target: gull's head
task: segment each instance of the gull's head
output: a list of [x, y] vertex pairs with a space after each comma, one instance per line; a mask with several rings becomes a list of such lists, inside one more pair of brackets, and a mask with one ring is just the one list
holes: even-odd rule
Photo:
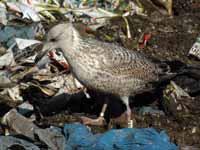
[[59, 48], [63, 49], [63, 47], [66, 47], [72, 45], [73, 43], [74, 38], [75, 30], [72, 24], [73, 23], [62, 23], [64, 24], [59, 24], [50, 29], [50, 30], [47, 35], [46, 42], [45, 40], [44, 45], [42, 51], [45, 52], [49, 51], [53, 49]]

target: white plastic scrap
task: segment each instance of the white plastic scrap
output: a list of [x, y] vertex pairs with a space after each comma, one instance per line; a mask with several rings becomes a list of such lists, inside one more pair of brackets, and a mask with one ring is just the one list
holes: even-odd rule
[[30, 103], [26, 102], [23, 103], [17, 106], [18, 110], [19, 113], [23, 115], [29, 112], [34, 110], [32, 105]]
[[7, 84], [12, 82], [10, 80], [7, 76], [7, 72], [5, 71], [0, 71], [0, 84]]
[[0, 23], [3, 23], [1, 24], [6, 25], [8, 21], [7, 19], [7, 15], [6, 17], [7, 13], [7, 12], [5, 4], [4, 5], [1, 1], [0, 3]]
[[51, 78], [51, 82], [52, 83], [48, 84], [48, 86], [59, 89], [63, 87], [65, 81], [64, 78], [66, 75], [62, 76], [57, 76], [52, 79]]
[[101, 8], [100, 8], [92, 7], [94, 8], [82, 9], [75, 9], [72, 11], [78, 15], [79, 15], [85, 14], [93, 18], [100, 19], [109, 17], [113, 17], [117, 16], [116, 14], [105, 10]]
[[7, 88], [8, 95], [13, 99], [11, 100], [18, 101], [23, 101], [22, 95], [21, 97], [20, 95], [20, 91], [19, 86], [16, 86], [12, 88]]
[[36, 64], [36, 65], [40, 70], [43, 69], [44, 69], [48, 68], [48, 65], [51, 61], [49, 57], [50, 56], [44, 55]]
[[21, 0], [19, 1], [27, 5], [37, 12], [39, 17], [40, 17], [41, 20], [45, 20], [44, 16], [45, 17], [47, 17], [53, 21], [56, 21], [56, 19], [49, 11], [45, 10], [49, 8], [47, 7], [57, 8], [61, 7], [60, 6], [58, 2], [59, 1], [53, 0], [54, 4], [55, 4], [57, 5], [49, 4], [52, 2], [45, 0]]
[[173, 81], [170, 82], [173, 87], [175, 88], [175, 92], [178, 99], [179, 98], [186, 97], [191, 98], [189, 94], [186, 92]]
[[193, 45], [191, 49], [189, 50], [189, 54], [195, 56], [200, 59], [200, 36], [199, 36], [196, 41]]
[[146, 16], [143, 12], [143, 8], [140, 7], [133, 2], [131, 0], [129, 3], [130, 11], [125, 12], [122, 16], [125, 16], [123, 17], [127, 16], [131, 15], [131, 16], [135, 14]]
[[37, 56], [37, 53], [35, 53], [35, 54], [25, 59], [20, 60], [21, 62], [26, 63], [35, 63], [35, 60]]
[[[77, 16], [86, 15], [90, 17], [91, 17], [89, 24], [90, 24], [90, 29], [91, 27], [94, 31], [95, 30], [100, 27], [105, 26], [107, 20], [110, 18], [118, 16], [119, 15], [105, 10], [101, 8], [92, 7], [92, 8], [79, 9], [75, 9], [71, 11]], [[69, 17], [69, 15], [65, 15], [65, 17]], [[87, 19], [85, 18], [84, 18], [82, 19]]]
[[0, 67], [7, 66], [12, 66], [14, 58], [13, 55], [12, 51], [8, 51], [7, 53], [2, 56], [0, 56]]
[[65, 91], [65, 92], [70, 93], [76, 93], [80, 91], [83, 91], [85, 87], [71, 74], [67, 75], [64, 79], [65, 80], [63, 88]]
[[68, 74], [68, 75], [65, 74], [61, 76], [54, 77], [52, 82], [49, 84], [48, 85], [49, 87], [53, 87], [59, 89], [57, 93], [57, 94], [66, 93], [71, 94], [76, 93], [82, 91], [84, 91], [84, 87], [85, 88], [72, 74]]
[[53, 77], [55, 78], [51, 79], [51, 83], [47, 85], [47, 87], [59, 89], [55, 95], [58, 95], [64, 93], [73, 94], [78, 92], [83, 91], [87, 98], [88, 98], [89, 100], [90, 96], [87, 92], [87, 90], [75, 77], [71, 74], [65, 75], [67, 74], [62, 74], [64, 75]]
[[[74, 8], [78, 8], [80, 4], [79, 3], [78, 1], [74, 0], [64, 0], [63, 3], [64, 8], [65, 7]], [[83, 1], [84, 1], [85, 0], [83, 0]]]
[[36, 36], [45, 35], [46, 33], [44, 28], [42, 24], [40, 23], [38, 23], [34, 25], [33, 28], [34, 32], [34, 36]]
[[14, 66], [16, 64], [15, 61], [12, 49], [16, 44], [14, 42], [14, 44], [10, 46], [10, 47], [7, 51], [7, 53], [1, 56], [0, 57], [0, 68], [6, 66]]
[[37, 12], [31, 7], [30, 6], [23, 3], [17, 2], [13, 3], [15, 2], [7, 2], [8, 7], [13, 10], [14, 10], [23, 14], [22, 18], [25, 18], [30, 19], [35, 22], [39, 22], [40, 20], [40, 18]]
[[32, 40], [29, 39], [15, 38], [16, 43], [19, 49], [21, 50], [26, 48], [30, 46], [35, 44], [39, 44], [43, 42], [40, 41], [31, 39]]

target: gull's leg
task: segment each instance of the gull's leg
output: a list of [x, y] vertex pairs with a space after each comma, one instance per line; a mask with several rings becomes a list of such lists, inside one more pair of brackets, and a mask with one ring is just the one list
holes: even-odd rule
[[131, 117], [131, 110], [129, 104], [129, 97], [128, 96], [125, 96], [121, 97], [121, 99], [126, 106], [127, 111], [126, 109], [127, 116], [128, 126], [128, 128], [132, 128], [133, 126], [133, 121]]
[[105, 124], [105, 120], [104, 115], [107, 108], [108, 103], [108, 99], [106, 98], [105, 104], [104, 102], [102, 109], [101, 108], [101, 112], [98, 118], [97, 119], [93, 119], [86, 117], [81, 117], [81, 118], [83, 122], [83, 124], [88, 125], [96, 125], [101, 126]]

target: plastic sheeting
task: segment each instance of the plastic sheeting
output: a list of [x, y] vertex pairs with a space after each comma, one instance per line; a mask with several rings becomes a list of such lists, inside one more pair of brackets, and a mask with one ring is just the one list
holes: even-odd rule
[[[81, 124], [65, 124], [63, 133], [60, 128], [53, 127], [45, 129], [36, 129], [35, 132], [38, 138], [32, 141], [37, 141], [36, 143], [40, 142], [46, 145], [44, 149], [53, 150], [178, 150], [177, 146], [169, 141], [169, 137], [163, 131], [159, 133], [155, 129], [151, 128], [131, 128], [117, 129], [113, 129], [101, 134], [94, 134], [85, 126]], [[15, 137], [9, 136], [0, 136], [0, 150], [14, 149], [35, 150], [39, 150], [40, 148], [29, 141]]]
[[134, 128], [114, 129], [109, 131], [102, 134], [96, 134], [94, 135], [86, 126], [79, 124], [65, 124], [64, 128], [64, 132], [67, 142], [66, 147], [67, 145], [66, 150], [72, 150], [76, 149], [81, 150], [131, 150], [176, 150], [179, 148], [175, 145], [176, 144], [170, 143], [169, 138], [164, 131], [160, 132], [160, 133], [155, 130], [156, 129], [150, 128], [140, 128], [142, 129]]
[[[178, 148], [177, 146], [169, 141], [169, 137], [163, 131], [159, 133], [155, 129], [151, 128], [140, 128], [142, 129], [135, 128], [113, 129], [101, 134], [94, 134], [85, 126], [81, 124], [65, 124], [63, 131], [59, 128], [53, 127], [45, 129], [36, 129], [35, 132], [38, 138], [36, 143], [38, 143], [38, 140], [45, 144], [47, 149], [52, 150], [72, 150], [76, 149], [81, 150], [94, 150], [92, 149], [99, 150], [140, 150], [177, 150]], [[25, 139], [21, 139], [16, 137], [8, 136], [0, 136], [0, 150], [15, 149], [19, 148], [27, 150], [39, 150], [39, 147], [30, 141], [26, 141]]]
[[40, 141], [41, 141], [47, 145], [48, 146], [48, 150], [65, 150], [66, 145], [65, 140], [65, 138], [62, 133], [60, 128], [52, 127], [51, 128], [41, 129], [37, 129], [35, 130], [35, 134], [39, 137]]
[[19, 149], [24, 150], [40, 150], [39, 147], [29, 142], [15, 137], [9, 136], [0, 136], [0, 150], [21, 150]]

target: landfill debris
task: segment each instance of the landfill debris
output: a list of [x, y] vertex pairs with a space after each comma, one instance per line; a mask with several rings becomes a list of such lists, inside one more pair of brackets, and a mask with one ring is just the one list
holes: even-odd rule
[[8, 88], [7, 90], [8, 94], [11, 98], [13, 101], [23, 101], [23, 99], [20, 95], [19, 86], [16, 86], [12, 88]]
[[171, 80], [171, 84], [167, 86], [169, 87], [164, 91], [164, 97], [163, 104], [164, 102], [164, 107], [166, 107], [166, 109], [172, 113], [177, 116], [178, 114], [181, 115], [177, 112], [188, 112], [188, 110], [187, 106], [183, 105], [185, 104], [181, 102], [181, 99], [192, 99], [192, 97], [190, 97], [188, 93], [187, 93], [174, 82], [172, 81]]
[[57, 50], [53, 50], [49, 52], [49, 57], [53, 60], [57, 62], [61, 65], [67, 70], [69, 69], [69, 65], [65, 58], [64, 57], [62, 53], [63, 52], [61, 52]]
[[[87, 116], [91, 118], [96, 118], [100, 111], [104, 97], [95, 92], [85, 87], [71, 74], [70, 66], [58, 49], [53, 50], [39, 59], [41, 47], [46, 35], [46, 31], [55, 24], [68, 20], [75, 23], [83, 23], [93, 31], [87, 31], [87, 35], [92, 33], [92, 38], [96, 38], [104, 41], [116, 43], [133, 50], [139, 47], [142, 52], [164, 60], [178, 60], [191, 65], [195, 64], [199, 66], [200, 53], [199, 28], [199, 4], [198, 0], [189, 1], [187, 0], [152, 0], [144, 1], [136, 0], [130, 1], [108, 0], [104, 1], [52, 0], [13, 0], [5, 1], [0, 1], [0, 121], [0, 149], [33, 149], [37, 150], [42, 149], [66, 149], [66, 147], [73, 149], [72, 145], [79, 148], [87, 149], [90, 146], [100, 147], [102, 142], [105, 146], [117, 146], [113, 148], [127, 149], [128, 145], [146, 146], [144, 144], [150, 145], [144, 140], [157, 136], [156, 141], [158, 147], [162, 145], [161, 149], [171, 145], [172, 149], [195, 150], [199, 149], [200, 145], [199, 110], [200, 105], [199, 100], [200, 83], [199, 79], [194, 76], [182, 75], [177, 77], [166, 87], [166, 83], [155, 90], [155, 95], [151, 93], [150, 96], [145, 94], [137, 95], [132, 101], [131, 106], [136, 105], [136, 127], [143, 129], [135, 129], [108, 130], [114, 127], [123, 127], [123, 119], [120, 115], [127, 116], [124, 112], [124, 107], [121, 103], [116, 101], [117, 108], [110, 103], [105, 114], [107, 122], [118, 117], [122, 118], [122, 122], [106, 127], [90, 126], [86, 127], [79, 124], [65, 124], [65, 135], [62, 129], [65, 123], [74, 123], [81, 122], [81, 116]], [[162, 136], [152, 128], [158, 129], [159, 131], [164, 129], [169, 136]], [[135, 134], [141, 132], [146, 133], [148, 129], [148, 133], [133, 140]], [[130, 135], [132, 141], [121, 138], [121, 134], [125, 137]], [[117, 137], [117, 139], [109, 138], [111, 133]], [[193, 56], [198, 59], [193, 59], [187, 56]], [[75, 140], [80, 138], [81, 143]], [[139, 144], [133, 143], [136, 139]], [[80, 27], [80, 31], [85, 30]], [[112, 139], [114, 144], [110, 144]], [[86, 148], [81, 146], [86, 145]]]
[[34, 110], [32, 105], [30, 103], [26, 102], [23, 103], [17, 106], [17, 112], [18, 112], [23, 115], [25, 115], [29, 113], [33, 113]]
[[163, 150], [161, 149], [170, 150], [176, 150], [179, 148], [174, 144], [170, 143], [168, 136], [162, 130], [159, 134], [155, 129], [151, 128], [147, 128], [139, 129], [135, 128], [129, 129], [130, 128], [118, 129], [119, 130], [115, 129], [109, 131], [102, 134], [98, 134], [94, 135], [88, 128], [83, 125], [79, 124], [65, 124], [64, 128], [64, 132], [66, 139], [67, 149], [71, 150], [75, 147], [79, 147], [81, 149], [86, 149], [90, 150], [95, 149], [99, 150], [104, 149], [114, 150], [119, 149], [125, 150], [128, 149], [133, 149], [137, 150], [141, 149], [148, 150]]
[[193, 45], [191, 49], [189, 51], [189, 55], [191, 55], [196, 56], [199, 60], [200, 58], [200, 36], [198, 37], [197, 37], [196, 41]]
[[148, 114], [157, 115], [165, 115], [163, 111], [154, 109], [151, 107], [142, 107], [141, 109], [140, 107], [139, 114], [142, 115]]
[[0, 88], [1, 88], [5, 87], [2, 85], [7, 85], [11, 83], [11, 80], [8, 78], [7, 73], [8, 72], [2, 71], [0, 73]]
[[15, 39], [15, 40], [19, 49], [21, 50], [26, 48], [27, 47], [32, 46], [30, 45], [41, 43], [41, 41], [35, 40], [30, 40], [18, 38]]
[[[65, 124], [63, 131], [64, 135], [62, 134], [62, 130], [58, 128], [54, 127], [49, 128], [45, 129], [35, 129], [35, 133], [41, 141], [45, 143], [49, 149], [61, 150], [68, 149], [73, 149], [78, 146], [79, 148], [90, 149], [100, 149], [104, 148], [112, 150], [119, 149], [127, 149], [127, 147], [131, 149], [135, 149], [154, 150], [160, 150], [164, 148], [166, 150], [175, 150], [179, 148], [174, 144], [169, 141], [169, 138], [164, 131], [158, 132], [152, 128], [136, 129], [138, 128], [128, 129], [129, 128], [111, 130], [102, 134], [92, 134], [86, 126], [79, 124]], [[29, 148], [31, 147], [35, 148], [39, 148], [34, 144], [22, 139], [9, 136], [0, 136], [1, 142], [1, 146], [2, 150], [4, 150], [6, 146], [12, 147], [12, 146]], [[110, 138], [114, 136], [116, 138]]]
[[181, 145], [180, 150], [199, 150], [199, 148], [194, 146], [182, 146]]
[[143, 41], [142, 39], [141, 42], [139, 40], [139, 48], [145, 48], [147, 44], [147, 43], [150, 39], [151, 38], [151, 34], [149, 32], [147, 35], [146, 33], [143, 37]]
[[163, 6], [167, 9], [168, 15], [171, 16], [173, 12], [172, 13], [172, 8], [173, 0], [151, 0], [151, 1], [159, 4]]
[[16, 37], [27, 39], [33, 39], [35, 35], [36, 37], [37, 31], [35, 30], [37, 27], [37, 25], [28, 25], [30, 26], [24, 25], [14, 25], [10, 26], [8, 25], [4, 27], [1, 26], [0, 29], [1, 29], [0, 32], [0, 40], [1, 42], [5, 42], [7, 47], [10, 47], [14, 42]]
[[44, 142], [48, 147], [48, 149], [57, 150], [66, 150], [66, 141], [64, 136], [61, 131], [63, 131], [60, 128], [52, 127], [44, 129], [35, 129], [35, 134], [39, 137], [40, 141]]
[[[19, 134], [21, 134], [32, 139], [32, 140], [36, 139], [36, 136], [38, 136], [40, 140], [46, 144], [50, 149], [64, 150], [65, 148], [65, 139], [63, 135], [61, 133], [61, 129], [57, 128], [51, 128], [41, 129], [34, 124], [29, 120], [20, 114], [14, 109], [12, 109], [3, 117], [2, 122], [5, 125], [10, 129], [14, 131]], [[4, 141], [0, 141], [1, 146], [2, 145]], [[21, 145], [25, 144], [24, 146], [26, 146], [26, 144], [24, 143]]]
[[[20, 88], [19, 90], [20, 87], [19, 86], [14, 84], [15, 85], [11, 84], [9, 85], [13, 87], [6, 87], [8, 88], [3, 87], [6, 88], [2, 91], [0, 93], [1, 96], [8, 96], [9, 97], [11, 101], [20, 102], [24, 101], [23, 100], [23, 98], [20, 94]], [[4, 86], [7, 86], [5, 83]]]
[[35, 11], [35, 10], [30, 7], [30, 6], [20, 2], [7, 2], [6, 4], [10, 10], [11, 9], [13, 11], [20, 13], [22, 13], [22, 19], [30, 19], [35, 22], [36, 22], [40, 21], [40, 17], [39, 16]]
[[0, 57], [0, 68], [7, 66], [14, 66], [16, 64], [14, 58], [12, 50], [12, 45], [7, 51], [5, 55], [4, 53], [4, 55]]
[[16, 133], [21, 134], [30, 138], [34, 139], [34, 130], [37, 128], [39, 128], [26, 118], [17, 112], [17, 110], [13, 109], [11, 110], [6, 114], [4, 116], [1, 122], [1, 123], [5, 125], [16, 132]]
[[40, 148], [32, 143], [27, 141], [26, 140], [11, 136], [0, 136], [0, 149], [2, 150], [13, 149], [17, 149], [32, 150], [40, 150]]
[[7, 12], [6, 7], [4, 3], [0, 2], [0, 22], [1, 24], [6, 25], [8, 21], [7, 18], [6, 13], [7, 15]]

